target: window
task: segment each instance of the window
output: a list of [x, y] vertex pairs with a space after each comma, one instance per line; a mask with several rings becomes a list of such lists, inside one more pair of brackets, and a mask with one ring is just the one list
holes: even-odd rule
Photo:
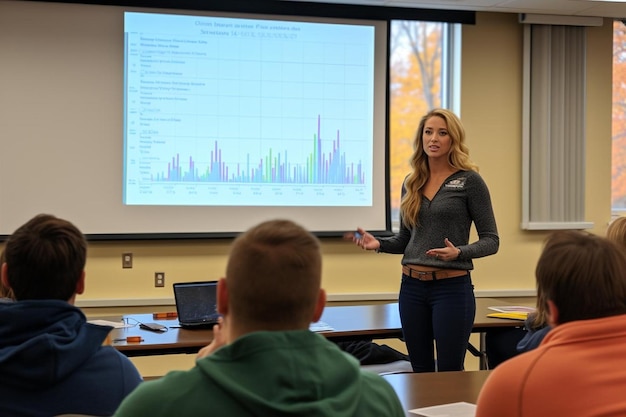
[[389, 93], [390, 110], [389, 119], [390, 139], [389, 152], [391, 207], [391, 217], [393, 229], [398, 230], [401, 187], [404, 179], [411, 169], [409, 160], [413, 152], [413, 143], [420, 118], [431, 109], [437, 107], [446, 107], [458, 113], [460, 84], [460, 25], [417, 21], [400, 21], [396, 20], [391, 22], [390, 55], [390, 80]]
[[614, 21], [613, 50], [613, 90], [612, 123], [612, 209], [615, 214], [626, 214], [626, 25], [625, 21]]

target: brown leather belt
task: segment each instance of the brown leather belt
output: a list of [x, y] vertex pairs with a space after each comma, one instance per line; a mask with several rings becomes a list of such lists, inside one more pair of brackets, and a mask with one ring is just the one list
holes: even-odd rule
[[402, 273], [407, 276], [423, 281], [435, 281], [441, 279], [445, 279], [449, 278], [460, 277], [468, 274], [468, 270], [454, 270], [450, 269], [436, 270], [420, 270], [413, 267], [406, 265], [402, 265]]

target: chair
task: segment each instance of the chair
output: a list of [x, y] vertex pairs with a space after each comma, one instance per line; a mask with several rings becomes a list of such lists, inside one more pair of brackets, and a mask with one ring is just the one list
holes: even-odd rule
[[487, 353], [481, 351], [470, 343], [469, 342], [467, 349], [473, 356], [479, 358], [479, 369], [483, 370], [487, 370], [490, 368]]

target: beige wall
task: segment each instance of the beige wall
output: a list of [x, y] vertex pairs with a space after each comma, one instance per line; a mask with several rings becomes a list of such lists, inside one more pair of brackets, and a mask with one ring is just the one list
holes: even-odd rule
[[[462, 106], [462, 118], [466, 126], [470, 150], [490, 188], [501, 240], [499, 254], [475, 262], [476, 270], [473, 276], [476, 290], [534, 288], [534, 266], [547, 233], [520, 231], [522, 198], [521, 182], [522, 82], [522, 47], [523, 27], [517, 22], [517, 14], [477, 13], [477, 25], [463, 27]], [[593, 233], [604, 234], [610, 217], [611, 155], [611, 108], [612, 22], [607, 19], [603, 27], [588, 29], [587, 102], [586, 216], [586, 220], [594, 223]]]
[[[521, 205], [522, 26], [517, 22], [517, 14], [478, 13], [476, 25], [463, 27], [461, 116], [466, 126], [471, 153], [491, 191], [501, 239], [500, 251], [496, 255], [475, 261], [474, 283], [478, 294], [504, 290], [534, 290], [534, 266], [546, 233], [520, 231]], [[229, 240], [206, 241], [91, 242], [87, 268], [87, 291], [78, 300], [79, 305], [116, 304], [136, 304], [142, 300], [149, 305], [161, 300], [165, 303], [172, 298], [171, 282], [213, 279], [223, 276], [228, 249]], [[611, 86], [612, 29], [610, 20], [606, 20], [604, 27], [588, 29], [588, 35], [587, 176], [586, 197], [587, 220], [595, 224], [594, 233], [603, 234], [610, 219], [611, 143]], [[354, 294], [365, 299], [394, 297], [398, 290], [400, 256], [365, 252], [339, 239], [323, 239], [324, 286], [335, 299], [348, 298]], [[133, 252], [134, 268], [122, 270], [121, 257], [122, 252]], [[154, 288], [154, 275], [156, 271], [166, 272], [166, 288]]]

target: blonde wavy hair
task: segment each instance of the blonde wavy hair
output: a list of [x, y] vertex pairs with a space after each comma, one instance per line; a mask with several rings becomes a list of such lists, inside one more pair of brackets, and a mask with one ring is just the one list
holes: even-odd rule
[[623, 249], [626, 249], [626, 217], [618, 217], [612, 221], [609, 225], [607, 229], [607, 233], [606, 237], [611, 240], [618, 243]]
[[446, 109], [437, 108], [432, 110], [422, 117], [417, 132], [414, 143], [414, 152], [410, 161], [412, 171], [405, 180], [404, 185], [406, 192], [402, 199], [400, 209], [402, 221], [407, 227], [411, 228], [418, 225], [418, 215], [422, 201], [423, 189], [430, 175], [428, 159], [423, 147], [423, 132], [426, 121], [432, 117], [439, 117], [443, 119], [447, 126], [449, 136], [452, 142], [448, 157], [449, 164], [457, 170], [469, 171], [470, 170], [478, 172], [478, 166], [471, 161], [469, 155], [469, 150], [465, 143], [465, 130], [459, 118], [452, 112]]

